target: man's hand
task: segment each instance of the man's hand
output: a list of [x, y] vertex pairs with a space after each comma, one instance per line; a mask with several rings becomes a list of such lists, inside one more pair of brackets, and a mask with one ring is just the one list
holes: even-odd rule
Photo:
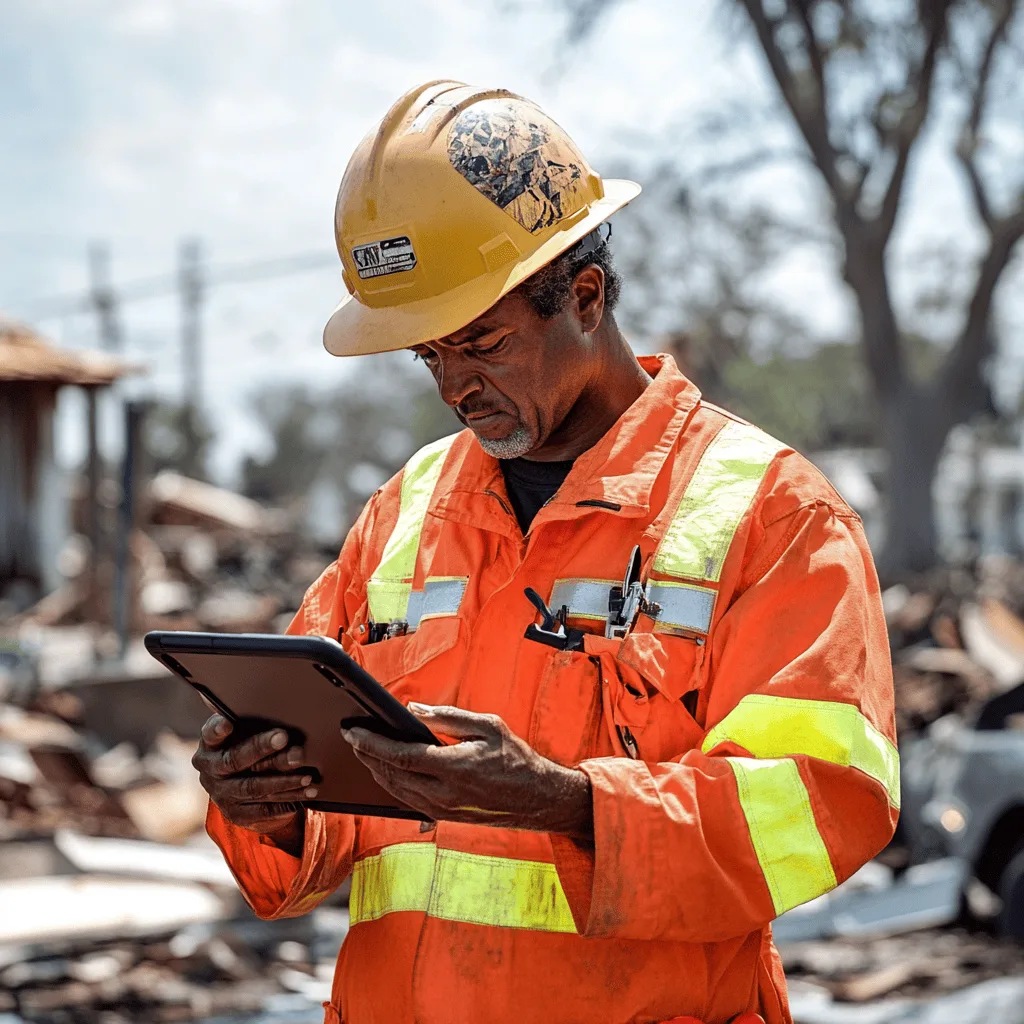
[[277, 846], [298, 857], [302, 851], [305, 815], [297, 800], [315, 798], [316, 792], [311, 775], [294, 771], [304, 762], [305, 754], [300, 746], [285, 750], [288, 740], [286, 732], [280, 729], [262, 733], [231, 746], [227, 746], [233, 728], [231, 722], [220, 715], [213, 715], [204, 725], [199, 746], [192, 760], [205, 790], [229, 822], [270, 837]]
[[436, 733], [457, 739], [454, 745], [438, 746], [396, 741], [357, 727], [342, 732], [378, 782], [394, 796], [433, 819], [564, 834], [590, 840], [593, 832], [592, 803], [589, 778], [580, 770], [567, 768], [545, 758], [512, 733], [500, 717], [453, 708], [410, 704], [409, 709]]

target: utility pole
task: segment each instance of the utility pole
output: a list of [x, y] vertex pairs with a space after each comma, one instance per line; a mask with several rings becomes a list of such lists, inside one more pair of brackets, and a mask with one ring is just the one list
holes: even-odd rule
[[201, 315], [206, 286], [201, 247], [199, 239], [188, 239], [181, 242], [179, 250], [179, 271], [178, 278], [181, 307], [181, 341], [184, 429], [186, 448], [186, 464], [188, 473], [202, 475], [199, 464], [201, 442], [200, 435], [203, 400], [203, 392]]
[[[86, 389], [87, 405], [87, 429], [88, 447], [86, 465], [87, 500], [86, 523], [90, 547], [90, 561], [87, 581], [89, 607], [103, 606], [104, 565], [109, 543], [109, 524], [100, 506], [99, 495], [103, 474], [102, 462], [99, 446], [99, 430], [98, 389], [90, 386]], [[123, 347], [123, 335], [119, 319], [119, 303], [112, 284], [110, 247], [105, 243], [95, 242], [89, 246], [88, 259], [90, 287], [89, 298], [97, 319], [97, 332], [101, 347], [108, 352], [120, 352]]]
[[124, 407], [125, 419], [125, 448], [123, 457], [120, 502], [118, 510], [118, 526], [115, 556], [113, 599], [113, 623], [117, 634], [119, 658], [124, 659], [133, 625], [134, 591], [131, 551], [131, 537], [136, 525], [140, 471], [143, 448], [143, 436], [144, 420], [148, 407], [146, 402], [127, 402]]
[[90, 245], [88, 255], [90, 283], [90, 299], [97, 316], [98, 332], [102, 347], [107, 351], [118, 352], [122, 349], [123, 337], [118, 317], [118, 301], [111, 283], [111, 262], [109, 245], [97, 242]]

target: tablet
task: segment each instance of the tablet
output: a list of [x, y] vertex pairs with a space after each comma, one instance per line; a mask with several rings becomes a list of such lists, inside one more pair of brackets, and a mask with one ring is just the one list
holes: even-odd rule
[[315, 800], [297, 802], [317, 810], [425, 820], [425, 816], [399, 801], [380, 786], [338, 731], [343, 720], [401, 740], [437, 745], [440, 741], [412, 713], [346, 654], [339, 643], [327, 637], [157, 631], [146, 634], [144, 641], [149, 652], [194, 688], [207, 706], [231, 720], [242, 738], [278, 727], [289, 732], [289, 746], [301, 744], [319, 792]]

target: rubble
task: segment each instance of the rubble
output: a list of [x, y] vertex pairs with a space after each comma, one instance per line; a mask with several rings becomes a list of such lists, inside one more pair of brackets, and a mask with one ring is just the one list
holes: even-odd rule
[[[326, 549], [305, 538], [299, 527], [301, 510], [271, 509], [239, 494], [164, 470], [151, 480], [139, 500], [140, 515], [129, 538], [131, 611], [130, 630], [136, 637], [152, 629], [186, 629], [237, 632], [271, 631], [291, 618], [310, 583], [337, 554], [338, 545]], [[110, 596], [114, 571], [100, 553], [99, 564], [93, 567], [85, 492], [80, 488], [71, 516], [76, 531], [66, 541], [57, 562], [66, 582], [8, 623], [9, 640], [31, 642], [42, 629], [67, 630], [86, 626], [89, 660], [116, 653], [107, 637], [114, 625]], [[0, 696], [3, 692], [3, 661], [0, 657]], [[75, 658], [75, 672], [82, 674], [81, 658]], [[58, 639], [50, 635], [43, 649]]]
[[59, 830], [54, 837], [56, 850], [72, 865], [83, 872], [158, 878], [168, 880], [196, 882], [231, 887], [235, 882], [219, 850], [208, 840], [186, 846], [174, 846], [150, 842], [85, 836], [66, 830]]
[[[926, 1024], [938, 1024], [956, 1020], [957, 1024], [988, 1024], [992, 1020], [1024, 1023], [1024, 950], [1019, 945], [960, 930], [935, 930], [881, 939], [847, 939], [779, 945], [790, 987], [791, 1007], [796, 1024]], [[1013, 1007], [1021, 1016], [1006, 1016], [1004, 1012]], [[998, 1007], [1004, 1011], [994, 1016], [985, 1013]]]
[[893, 655], [898, 734], [915, 734], [949, 713], [971, 721], [987, 701], [1024, 681], [1024, 566], [1008, 559], [982, 559], [973, 575], [962, 569], [939, 569], [908, 582], [897, 584], [883, 591], [883, 602]]
[[0, 882], [0, 904], [5, 908], [0, 924], [0, 945], [20, 944], [25, 945], [55, 940], [67, 941], [85, 937], [94, 938], [159, 933], [202, 921], [213, 921], [226, 917], [226, 907], [219, 898], [202, 886], [179, 882], [147, 881], [86, 875], [69, 877], [41, 877]]
[[157, 474], [150, 484], [149, 497], [153, 507], [153, 521], [157, 524], [195, 526], [211, 530], [225, 529], [251, 535], [266, 535], [278, 528], [279, 519], [257, 502], [233, 492], [165, 470]]
[[[347, 912], [328, 907], [298, 921], [259, 922], [244, 904], [222, 856], [202, 830], [205, 798], [174, 845], [94, 833], [145, 834], [145, 820], [126, 812], [113, 829], [104, 802], [132, 809], [131, 794], [172, 785], [193, 743], [165, 735], [141, 757], [124, 743], [113, 760], [109, 750], [98, 757], [106, 783], [119, 778], [127, 788], [106, 790], [95, 782], [86, 755], [78, 753], [23, 784], [22, 799], [14, 806], [4, 803], [6, 842], [0, 844], [0, 1012], [12, 1012], [17, 1020], [42, 1022], [248, 1020], [289, 998], [292, 1009], [313, 1011], [326, 996], [338, 948], [347, 926]], [[90, 802], [52, 789], [54, 778], [70, 775], [95, 795]], [[79, 739], [82, 750], [93, 746], [87, 735]]]

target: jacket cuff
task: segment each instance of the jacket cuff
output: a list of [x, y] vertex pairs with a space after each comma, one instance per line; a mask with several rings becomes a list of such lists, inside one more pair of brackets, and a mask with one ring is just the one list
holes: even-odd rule
[[[591, 852], [562, 837], [552, 837], [556, 866], [581, 936], [648, 939], [661, 928], [655, 895], [664, 884], [665, 868], [659, 861], [659, 854], [670, 846], [659, 833], [658, 822], [665, 816], [646, 764], [624, 758], [598, 758], [582, 762], [577, 767], [588, 775], [592, 787], [594, 842]], [[651, 814], [642, 814], [644, 804], [650, 804]], [[643, 827], [636, 827], [641, 817]], [[566, 850], [569, 843], [575, 850]]]
[[207, 831], [221, 849], [243, 895], [256, 914], [265, 919], [296, 916], [308, 911], [330, 894], [331, 889], [315, 883], [325, 875], [331, 875], [325, 868], [343, 857], [343, 846], [350, 851], [354, 838], [354, 819], [348, 815], [333, 815], [337, 820], [328, 827], [325, 813], [307, 809], [304, 832], [304, 844], [301, 858], [291, 855], [256, 833], [229, 823], [214, 804], [210, 803], [207, 816]]
[[560, 884], [567, 900], [578, 934], [585, 934], [590, 915], [594, 873], [594, 845], [562, 835], [552, 834], [550, 838], [555, 866]]

